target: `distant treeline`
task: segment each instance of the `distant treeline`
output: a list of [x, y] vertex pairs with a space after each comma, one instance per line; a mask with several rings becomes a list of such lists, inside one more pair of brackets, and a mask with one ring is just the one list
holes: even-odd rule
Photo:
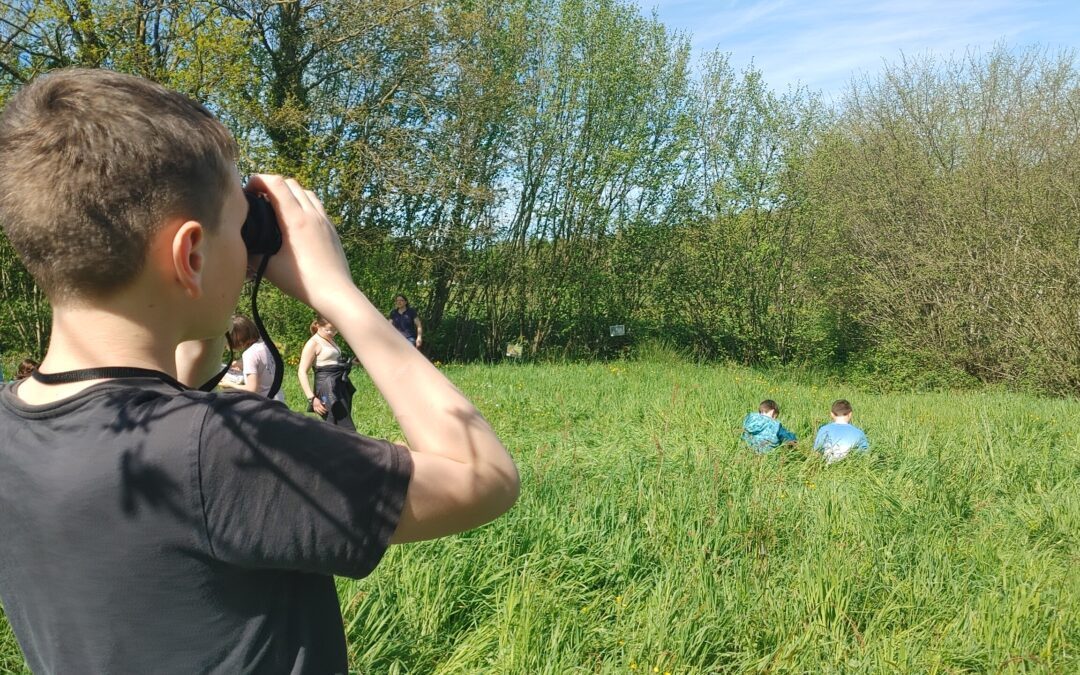
[[[912, 382], [998, 381], [1052, 393], [1080, 393], [1080, 78], [1073, 54], [1006, 48], [944, 60], [903, 60], [851, 85], [835, 105], [804, 89], [773, 92], [754, 68], [737, 73], [720, 49], [692, 64], [688, 36], [670, 32], [655, 18], [614, 0], [309, 0], [271, 3], [260, 0], [51, 0], [2, 3], [0, 11], [0, 103], [25, 81], [50, 69], [76, 65], [109, 67], [150, 77], [207, 103], [235, 133], [244, 151], [243, 170], [292, 174], [318, 191], [337, 220], [358, 284], [389, 311], [393, 293], [404, 292], [420, 312], [431, 356], [443, 359], [497, 359], [516, 343], [526, 356], [607, 357], [647, 340], [662, 340], [701, 357], [834, 368]], [[40, 353], [47, 341], [48, 307], [4, 241], [0, 241], [1, 340], [10, 352]], [[270, 329], [293, 350], [307, 334], [308, 310], [264, 290]], [[626, 325], [626, 337], [609, 337], [612, 324]]]

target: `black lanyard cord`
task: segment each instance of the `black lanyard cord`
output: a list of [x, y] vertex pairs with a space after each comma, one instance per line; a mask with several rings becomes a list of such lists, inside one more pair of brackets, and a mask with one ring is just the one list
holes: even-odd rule
[[[271, 254], [267, 254], [263, 257], [256, 274], [251, 296], [251, 305], [253, 320], [264, 343], [269, 350], [275, 366], [274, 374], [271, 386], [267, 393], [268, 398], [273, 399], [281, 388], [284, 366], [282, 358], [275, 344], [269, 337], [258, 311], [257, 302], [258, 289], [270, 259]], [[220, 379], [225, 373], [221, 373], [216, 380]]]
[[159, 380], [182, 391], [190, 389], [168, 374], [158, 370], [134, 367], [110, 366], [75, 370], [46, 374], [37, 369], [31, 372], [31, 376], [34, 380], [47, 385], [65, 384], [98, 379], [141, 378], [151, 378]]

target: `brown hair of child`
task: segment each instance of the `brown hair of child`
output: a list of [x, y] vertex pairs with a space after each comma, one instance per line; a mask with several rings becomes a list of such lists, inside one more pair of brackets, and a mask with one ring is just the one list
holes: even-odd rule
[[831, 414], [835, 416], [840, 417], [851, 415], [853, 411], [852, 407], [849, 401], [842, 399], [834, 401], [831, 407]]
[[244, 350], [260, 340], [260, 336], [257, 328], [253, 321], [247, 317], [242, 315], [234, 315], [228, 335], [229, 346], [234, 349]]

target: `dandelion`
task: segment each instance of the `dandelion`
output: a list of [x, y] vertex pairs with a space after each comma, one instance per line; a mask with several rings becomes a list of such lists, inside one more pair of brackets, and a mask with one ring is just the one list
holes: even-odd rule
[[615, 601], [618, 605], [619, 604], [622, 602], [622, 596], [620, 595], [615, 597]]
[[630, 665], [630, 669], [633, 670], [637, 670], [638, 667], [636, 662], [632, 661], [631, 661]]

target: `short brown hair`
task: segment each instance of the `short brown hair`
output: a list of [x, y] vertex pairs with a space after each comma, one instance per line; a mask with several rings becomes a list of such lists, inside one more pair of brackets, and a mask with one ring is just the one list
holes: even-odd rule
[[778, 417], [780, 413], [778, 404], [774, 401], [770, 399], [765, 399], [759, 405], [758, 413], [764, 414], [775, 411]]
[[837, 416], [844, 416], [852, 414], [853, 409], [849, 401], [842, 399], [834, 401], [831, 407], [831, 414]]
[[176, 217], [197, 220], [208, 228], [216, 228], [237, 150], [231, 135], [204, 106], [151, 81], [106, 70], [65, 69], [46, 74], [20, 89], [0, 115], [0, 224], [28, 270], [51, 299], [103, 297], [131, 282], [142, 271], [151, 237], [168, 218]]
[[260, 340], [260, 335], [256, 326], [252, 320], [245, 316], [241, 315], [233, 315], [231, 326], [227, 336], [230, 348], [235, 349], [244, 349]]

